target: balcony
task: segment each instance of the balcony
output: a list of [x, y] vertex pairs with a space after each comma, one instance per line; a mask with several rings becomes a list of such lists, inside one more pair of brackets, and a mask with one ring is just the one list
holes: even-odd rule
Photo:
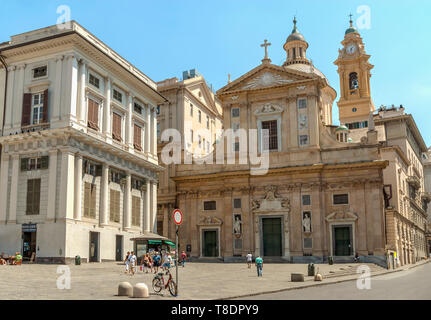
[[431, 201], [431, 193], [429, 192], [423, 192], [421, 195], [421, 200], [426, 203], [430, 203]]

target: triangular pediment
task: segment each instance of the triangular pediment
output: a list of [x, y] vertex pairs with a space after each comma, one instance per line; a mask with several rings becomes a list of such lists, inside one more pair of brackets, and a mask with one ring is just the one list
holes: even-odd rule
[[203, 79], [186, 84], [186, 87], [189, 92], [193, 95], [195, 99], [199, 101], [209, 109], [216, 115], [220, 115], [220, 112], [217, 107], [215, 103], [215, 98], [216, 100], [215, 94], [210, 90], [205, 82], [206, 81], [202, 78]]
[[224, 94], [237, 91], [261, 89], [279, 86], [306, 80], [314, 78], [313, 77], [301, 72], [292, 72], [287, 70], [283, 67], [269, 64], [262, 64], [242, 76], [219, 90], [218, 90], [217, 94]]

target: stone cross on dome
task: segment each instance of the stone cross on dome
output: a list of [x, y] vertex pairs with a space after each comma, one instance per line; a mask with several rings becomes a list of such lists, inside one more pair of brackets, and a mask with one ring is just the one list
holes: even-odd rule
[[268, 43], [266, 39], [265, 39], [263, 44], [259, 45], [262, 47], [265, 47], [265, 56], [263, 60], [262, 59], [263, 64], [264, 62], [268, 62], [272, 61], [268, 58], [268, 54], [267, 47], [272, 45], [270, 44], [272, 43]]

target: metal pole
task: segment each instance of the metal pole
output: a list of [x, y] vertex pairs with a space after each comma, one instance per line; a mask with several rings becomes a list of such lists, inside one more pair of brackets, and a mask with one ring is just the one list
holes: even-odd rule
[[176, 270], [176, 283], [175, 281], [176, 287], [176, 293], [178, 297], [178, 262], [179, 264], [178, 259], [178, 225], [176, 225], [176, 248], [175, 252]]

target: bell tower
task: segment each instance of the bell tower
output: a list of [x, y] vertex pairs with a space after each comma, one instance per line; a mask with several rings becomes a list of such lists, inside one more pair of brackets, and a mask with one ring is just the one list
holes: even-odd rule
[[352, 15], [350, 15], [350, 27], [346, 30], [344, 39], [341, 43], [343, 48], [339, 50], [339, 55], [334, 64], [338, 66], [338, 70], [340, 81], [340, 98], [337, 103], [339, 110], [339, 119], [341, 124], [345, 124], [350, 130], [368, 127], [369, 114], [375, 110], [371, 97], [370, 90], [370, 79], [371, 75], [370, 71], [374, 66], [368, 62], [370, 55], [366, 54], [362, 39], [358, 31], [353, 27], [352, 20]]

